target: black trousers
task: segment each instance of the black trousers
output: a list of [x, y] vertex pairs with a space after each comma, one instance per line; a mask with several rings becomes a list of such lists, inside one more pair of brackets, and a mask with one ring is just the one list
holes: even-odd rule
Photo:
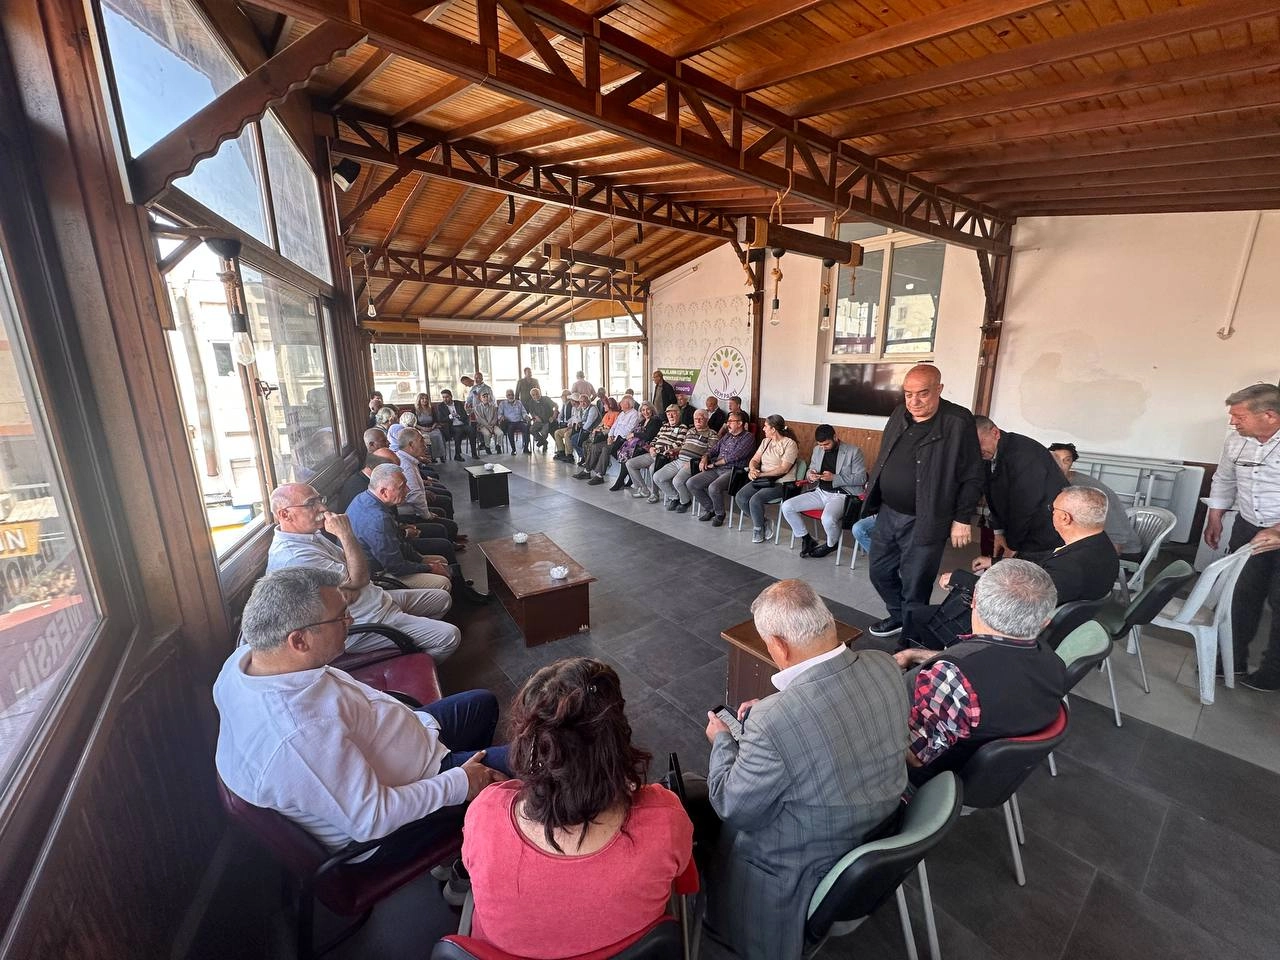
[[[1271, 676], [1280, 676], [1280, 551], [1272, 551], [1251, 558], [1243, 568], [1235, 586], [1232, 609], [1232, 624], [1235, 664], [1238, 669], [1247, 665], [1249, 647], [1259, 630], [1264, 604], [1270, 603], [1271, 613], [1270, 637], [1264, 651], [1259, 671]], [[1249, 542], [1262, 529], [1247, 522], [1237, 515], [1229, 543], [1230, 552]]]
[[914, 537], [916, 517], [901, 513], [882, 505], [872, 536], [871, 562], [869, 572], [870, 580], [885, 604], [890, 618], [902, 623], [905, 610], [928, 604], [946, 545], [946, 539], [931, 543], [916, 543]]

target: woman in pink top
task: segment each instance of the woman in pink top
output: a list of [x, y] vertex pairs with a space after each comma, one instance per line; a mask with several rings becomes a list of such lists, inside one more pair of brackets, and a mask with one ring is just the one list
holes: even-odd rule
[[693, 827], [676, 796], [661, 786], [645, 784], [650, 755], [632, 745], [618, 675], [607, 664], [588, 658], [572, 658], [542, 668], [529, 679], [513, 704], [510, 764], [515, 778], [482, 791], [466, 812], [462, 856], [471, 878], [474, 907], [471, 935], [518, 956], [553, 960], [601, 949], [638, 934], [666, 913], [673, 880], [685, 871], [691, 859]]

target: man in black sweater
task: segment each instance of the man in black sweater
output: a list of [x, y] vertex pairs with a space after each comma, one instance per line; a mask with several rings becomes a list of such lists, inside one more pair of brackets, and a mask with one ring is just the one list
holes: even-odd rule
[[975, 417], [977, 437], [986, 465], [985, 493], [995, 530], [994, 557], [1020, 555], [1024, 552], [1050, 552], [1063, 543], [1054, 529], [1050, 509], [1055, 497], [1068, 483], [1047, 448], [1031, 438], [1000, 430], [989, 417]]
[[939, 369], [929, 363], [913, 366], [903, 381], [904, 404], [894, 411], [885, 427], [881, 449], [869, 480], [862, 516], [878, 515], [872, 538], [870, 578], [886, 606], [889, 616], [868, 628], [872, 636], [895, 636], [902, 630], [905, 608], [927, 605], [948, 538], [957, 549], [971, 543], [971, 524], [983, 486], [983, 466], [971, 412], [942, 398], [943, 386]]

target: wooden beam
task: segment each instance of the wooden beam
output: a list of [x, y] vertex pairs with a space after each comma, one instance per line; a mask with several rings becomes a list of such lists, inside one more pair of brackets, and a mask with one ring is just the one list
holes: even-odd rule
[[386, 284], [380, 293], [374, 298], [373, 302], [376, 310], [380, 310], [390, 299], [400, 287], [404, 283], [404, 279], [395, 279]]
[[485, 114], [470, 122], [455, 126], [450, 129], [450, 140], [465, 140], [523, 118], [540, 111], [536, 108], [531, 108], [523, 103], [504, 110], [500, 110]]
[[577, 121], [547, 126], [536, 132], [513, 138], [498, 144], [496, 149], [501, 153], [515, 153], [563, 142], [599, 132], [595, 126]]
[[1128, 169], [1103, 169], [1093, 172], [1072, 171], [1053, 175], [986, 178], [966, 183], [964, 188], [978, 194], [1004, 191], [1005, 196], [1018, 192], [1059, 189], [1101, 187], [1129, 184], [1225, 179], [1273, 174], [1280, 177], [1280, 164], [1273, 158], [1280, 155], [1280, 142], [1276, 153], [1262, 159], [1228, 160], [1212, 160]]
[[430, 180], [426, 175], [419, 175], [417, 180], [402, 204], [380, 245], [383, 249], [388, 248], [398, 235], [403, 226], [406, 219], [418, 201]]
[[688, 58], [728, 42], [746, 33], [803, 13], [820, 5], [826, 0], [763, 0], [728, 14], [686, 34], [664, 47], [664, 52], [677, 59]]
[[840, 139], [882, 135], [903, 130], [914, 130], [942, 123], [991, 117], [1003, 113], [1131, 92], [1140, 89], [1267, 69], [1280, 64], [1280, 42], [1245, 46], [1198, 56], [1121, 69], [1068, 81], [1002, 93], [968, 97], [962, 100], [889, 115], [869, 117], [842, 125], [833, 130], [832, 135]]
[[391, 54], [383, 50], [375, 50], [372, 55], [363, 62], [334, 93], [329, 102], [332, 108], [340, 107], [376, 77], [386, 66], [392, 58]]
[[744, 218], [739, 223], [738, 243], [749, 249], [781, 249], [787, 252], [856, 267], [862, 263], [862, 247], [857, 244], [778, 225], [763, 217]]
[[464, 187], [449, 207], [437, 222], [432, 231], [420, 248], [423, 253], [427, 252], [443, 230], [451, 221], [461, 206], [471, 194], [471, 189]]
[[225, 140], [238, 136], [245, 126], [261, 117], [271, 105], [284, 99], [292, 91], [306, 82], [314, 72], [362, 41], [364, 36], [357, 27], [334, 21], [326, 21], [251, 72], [150, 147], [128, 165], [132, 203], [143, 205], [153, 200], [175, 180], [191, 172], [199, 161], [216, 153]]
[[984, 416], [990, 413], [1003, 324], [1012, 255], [990, 255], [983, 251], [976, 251], [984, 290], [984, 316], [981, 330], [982, 336], [977, 364], [977, 375], [972, 406], [974, 412]]
[[570, 219], [572, 215], [572, 210], [563, 209], [558, 211], [534, 235], [521, 242], [520, 250], [509, 253], [503, 262], [510, 264], [518, 263], [534, 251], [540, 249], [543, 242], [564, 226]]
[[482, 213], [461, 243], [451, 252], [457, 257], [466, 248], [500, 208], [504, 207], [508, 199], [499, 194], [495, 194], [491, 196], [487, 195], [486, 206], [482, 209]]
[[489, 243], [478, 252], [476, 258], [483, 260], [490, 260], [505, 244], [522, 230], [535, 215], [545, 208], [535, 201], [528, 200], [519, 205], [514, 222], [509, 224], [499, 233], [497, 238]]
[[1222, 193], [1198, 201], [1179, 196], [1086, 199], [1043, 203], [1029, 202], [1013, 207], [1021, 217], [1109, 214], [1125, 214], [1280, 209], [1280, 190], [1264, 192], [1251, 190], [1240, 194]]
[[741, 91], [751, 91], [789, 81], [810, 74], [850, 64], [866, 58], [913, 46], [945, 35], [962, 31], [996, 20], [1012, 17], [1044, 5], [1051, 0], [969, 0], [905, 22], [878, 29], [849, 41], [833, 44], [815, 44], [816, 50], [804, 58], [793, 59], [748, 71], [739, 76], [735, 85]]
[[1274, 165], [1270, 172], [1261, 175], [1105, 185], [1090, 184], [1052, 188], [1039, 187], [1029, 188], [996, 187], [988, 191], [990, 202], [1005, 206], [1014, 206], [1022, 204], [1082, 199], [1087, 200], [1117, 197], [1161, 196], [1204, 197], [1211, 202], [1212, 194], [1257, 192], [1264, 193], [1280, 189], [1280, 165]]
[[1120, 48], [1156, 42], [1173, 37], [1274, 15], [1274, 0], [1207, 0], [1193, 6], [1181, 6], [1142, 17], [1117, 22], [997, 53], [991, 53], [936, 68], [919, 70], [902, 77], [848, 87], [800, 102], [789, 111], [793, 118], [803, 118], [960, 84], [969, 83], [1062, 61], [1092, 56]]
[[[388, 194], [403, 180], [412, 172], [412, 168], [406, 165], [402, 165], [393, 170], [378, 186], [363, 196], [351, 210], [341, 218], [340, 231], [345, 235], [349, 233], [362, 216]], [[367, 176], [366, 182], [371, 182], [372, 177], [370, 172]]]

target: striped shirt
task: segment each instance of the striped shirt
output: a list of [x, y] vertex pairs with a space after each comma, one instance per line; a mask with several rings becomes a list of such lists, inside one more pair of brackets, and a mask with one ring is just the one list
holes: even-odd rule
[[688, 428], [678, 421], [675, 427], [666, 422], [659, 430], [650, 446], [653, 454], [672, 458], [676, 456], [683, 445], [683, 441]]
[[679, 460], [692, 462], [700, 460], [717, 437], [716, 432], [704, 427], [701, 431], [691, 427], [685, 434], [679, 456]]
[[1242, 519], [1256, 527], [1268, 527], [1280, 524], [1280, 431], [1265, 442], [1241, 437], [1232, 430], [1226, 438], [1221, 459], [1213, 478], [1208, 505], [1211, 509], [1237, 509]]

